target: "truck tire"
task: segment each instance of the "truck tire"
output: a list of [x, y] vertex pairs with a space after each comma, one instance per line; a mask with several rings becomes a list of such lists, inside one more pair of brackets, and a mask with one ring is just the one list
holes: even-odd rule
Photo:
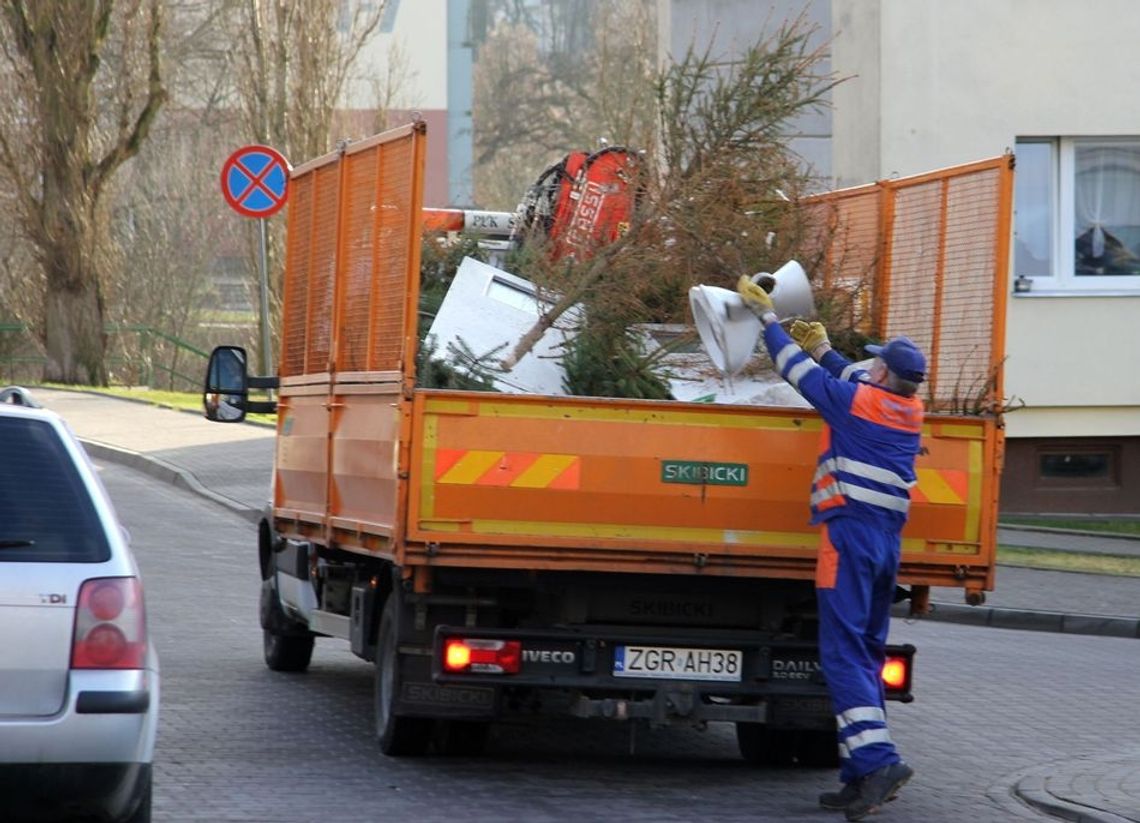
[[263, 651], [266, 664], [269, 669], [280, 672], [305, 672], [310, 664], [314, 646], [314, 638], [310, 636], [282, 635], [263, 629]]
[[400, 602], [400, 596], [398, 588], [388, 598], [381, 617], [375, 663], [375, 707], [377, 739], [381, 750], [385, 755], [396, 757], [424, 755], [430, 745], [434, 723], [432, 719], [397, 715], [395, 709], [396, 697], [401, 685], [398, 648]]
[[800, 729], [785, 729], [773, 728], [765, 724], [737, 722], [736, 727], [738, 747], [743, 758], [750, 763], [773, 767], [799, 766], [809, 768], [836, 768], [839, 764], [838, 748], [835, 731], [830, 730]]
[[261, 623], [263, 627], [263, 656], [268, 669], [281, 672], [305, 672], [311, 661], [315, 639], [311, 632], [289, 620], [281, 607], [273, 577], [262, 582], [261, 599]]
[[473, 757], [482, 754], [487, 745], [490, 729], [490, 723], [482, 721], [454, 720], [438, 722], [435, 741], [437, 751], [446, 756]]

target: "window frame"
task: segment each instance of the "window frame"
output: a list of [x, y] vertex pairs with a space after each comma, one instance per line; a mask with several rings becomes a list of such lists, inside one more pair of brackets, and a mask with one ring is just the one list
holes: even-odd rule
[[[1109, 442], [1075, 443], [1071, 441], [1057, 441], [1059, 442], [1038, 444], [1034, 451], [1034, 486], [1042, 490], [1120, 490], [1122, 481], [1121, 474], [1121, 452], [1119, 444]], [[1081, 477], [1075, 476], [1064, 477], [1046, 475], [1043, 470], [1043, 457], [1055, 456], [1102, 455], [1107, 458], [1107, 467], [1104, 476]]]
[[[1047, 275], [1024, 274], [1018, 270], [1016, 253], [1011, 254], [1015, 281], [1014, 290], [1019, 296], [1046, 295], [1130, 296], [1140, 294], [1140, 275], [1077, 275], [1075, 271], [1076, 260], [1075, 245], [1076, 234], [1075, 191], [1076, 187], [1075, 156], [1077, 148], [1101, 145], [1132, 145], [1140, 149], [1140, 135], [1129, 136], [1036, 137], [1032, 136], [1018, 137], [1015, 145], [1046, 144], [1051, 148], [1050, 169], [1053, 198], [1049, 211], [1051, 273]], [[1015, 249], [1018, 228], [1015, 214], [1013, 228]]]

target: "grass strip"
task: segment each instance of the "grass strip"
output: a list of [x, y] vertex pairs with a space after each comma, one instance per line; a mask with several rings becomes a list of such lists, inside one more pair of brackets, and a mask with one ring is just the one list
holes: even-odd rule
[[[57, 388], [67, 388], [72, 389], [81, 388], [114, 397], [142, 401], [156, 406], [178, 410], [191, 411], [204, 416], [201, 393], [194, 393], [160, 390], [143, 387], [134, 387], [114, 386], [94, 388], [70, 386], [57, 386]], [[246, 414], [246, 422], [272, 425], [276, 425], [276, 414]]]
[[1028, 526], [1105, 533], [1140, 536], [1140, 518], [1087, 518], [1019, 517], [1006, 516], [999, 519], [999, 526]]
[[1116, 576], [1140, 577], [1140, 557], [1128, 557], [1112, 555], [1090, 554], [1007, 546], [1002, 545], [998, 547], [997, 560], [999, 565], [1036, 569], [1075, 572]]

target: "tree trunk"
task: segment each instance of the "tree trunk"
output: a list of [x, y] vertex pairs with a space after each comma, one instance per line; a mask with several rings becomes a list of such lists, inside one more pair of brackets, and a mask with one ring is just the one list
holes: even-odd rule
[[[102, 299], [95, 273], [91, 272], [82, 277], [65, 280], [49, 277], [45, 305], [45, 321], [43, 341], [47, 358], [43, 379], [53, 382], [102, 386], [107, 384], [107, 374], [104, 363], [105, 340]], [[58, 261], [48, 260], [46, 265], [50, 271], [59, 265]]]

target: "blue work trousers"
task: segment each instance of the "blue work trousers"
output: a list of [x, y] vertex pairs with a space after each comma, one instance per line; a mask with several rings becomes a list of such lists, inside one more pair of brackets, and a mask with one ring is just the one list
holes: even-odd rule
[[856, 517], [838, 516], [823, 523], [816, 577], [821, 664], [837, 719], [840, 760], [840, 780], [848, 784], [884, 766], [901, 761], [887, 731], [883, 683], [881, 677], [900, 556], [900, 537], [897, 529], [885, 528]]

